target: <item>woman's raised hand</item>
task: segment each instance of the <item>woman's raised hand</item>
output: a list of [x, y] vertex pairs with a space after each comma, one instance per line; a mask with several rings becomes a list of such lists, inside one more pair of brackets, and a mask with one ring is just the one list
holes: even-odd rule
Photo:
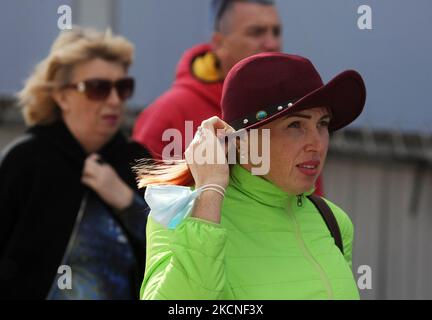
[[[218, 117], [213, 117], [203, 121], [194, 138], [185, 153], [185, 158], [194, 179], [196, 188], [211, 184], [216, 184], [224, 189], [227, 187], [229, 179], [229, 166], [226, 156], [228, 148], [224, 139], [220, 139], [228, 134], [234, 132], [234, 129]], [[220, 223], [220, 215], [223, 197], [219, 192], [209, 190], [205, 192], [203, 191], [195, 202], [191, 216], [216, 223]]]
[[235, 131], [234, 129], [218, 117], [212, 117], [202, 122], [193, 140], [185, 152], [185, 158], [194, 179], [197, 188], [206, 184], [217, 184], [224, 188], [228, 185], [229, 177], [229, 168], [226, 156], [228, 150], [225, 141], [224, 136]]

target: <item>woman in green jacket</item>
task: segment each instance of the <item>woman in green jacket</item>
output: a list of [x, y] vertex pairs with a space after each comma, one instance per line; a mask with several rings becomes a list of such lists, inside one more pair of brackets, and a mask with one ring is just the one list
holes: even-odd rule
[[[362, 78], [356, 71], [350, 70], [343, 72], [324, 85], [318, 73], [310, 61], [302, 57], [278, 53], [263, 53], [244, 59], [232, 68], [225, 81], [222, 100], [223, 120], [216, 117], [204, 121], [185, 153], [186, 161], [168, 166], [145, 167], [142, 172], [141, 186], [147, 186], [146, 199], [151, 209], [147, 227], [147, 254], [145, 275], [141, 290], [141, 299], [359, 299], [359, 293], [351, 270], [353, 226], [346, 213], [328, 200], [321, 201], [330, 208], [335, 220], [331, 223], [312, 201], [313, 186], [324, 165], [329, 141], [329, 133], [347, 125], [359, 116], [364, 106], [366, 93]], [[233, 164], [229, 145], [237, 147], [237, 163]]]

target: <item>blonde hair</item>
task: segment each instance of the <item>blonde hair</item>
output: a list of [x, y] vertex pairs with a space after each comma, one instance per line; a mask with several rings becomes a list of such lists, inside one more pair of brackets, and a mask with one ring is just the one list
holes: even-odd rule
[[54, 90], [66, 84], [70, 79], [73, 69], [77, 64], [99, 58], [121, 64], [127, 70], [133, 60], [134, 47], [133, 44], [123, 37], [112, 35], [110, 29], [103, 33], [92, 29], [75, 26], [70, 30], [62, 31], [52, 45], [49, 55], [37, 65], [34, 71], [26, 81], [24, 87], [18, 94], [18, 98], [26, 124], [30, 126], [37, 124], [48, 124], [57, 120], [60, 116], [60, 111], [55, 102], [52, 95]]

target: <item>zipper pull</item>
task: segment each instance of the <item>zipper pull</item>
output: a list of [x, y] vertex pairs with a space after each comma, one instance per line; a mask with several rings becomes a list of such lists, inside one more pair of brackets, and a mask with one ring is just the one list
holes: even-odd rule
[[297, 195], [297, 206], [300, 207], [302, 206], [302, 195]]

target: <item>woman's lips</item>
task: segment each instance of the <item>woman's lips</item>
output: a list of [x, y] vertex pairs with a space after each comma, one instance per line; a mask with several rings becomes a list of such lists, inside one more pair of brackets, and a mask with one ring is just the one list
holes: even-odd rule
[[319, 171], [318, 169], [320, 164], [320, 161], [316, 160], [310, 160], [312, 161], [307, 161], [296, 165], [300, 172], [308, 176], [314, 176], [318, 175]]
[[115, 125], [117, 124], [119, 120], [119, 116], [117, 115], [106, 115], [102, 117], [104, 121], [108, 122], [107, 123], [111, 125]]

